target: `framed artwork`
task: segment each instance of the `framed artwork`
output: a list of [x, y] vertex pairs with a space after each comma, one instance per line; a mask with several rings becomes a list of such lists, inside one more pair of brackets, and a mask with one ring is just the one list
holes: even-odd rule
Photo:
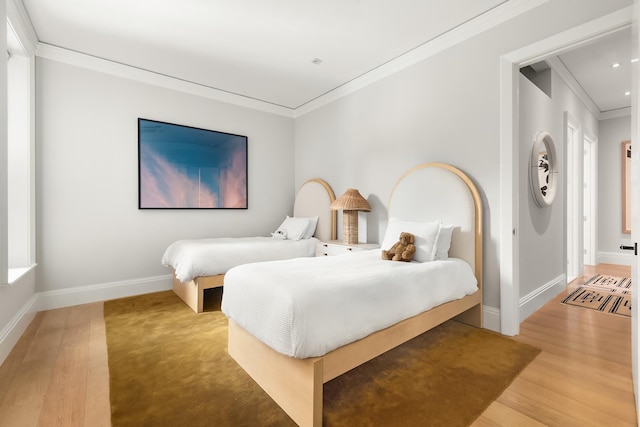
[[139, 209], [247, 209], [248, 205], [247, 200], [248, 140], [246, 136], [138, 118], [138, 133]]
[[622, 232], [626, 234], [631, 234], [631, 141], [622, 141], [622, 163], [621, 167], [622, 173]]
[[554, 142], [549, 133], [541, 131], [536, 136], [533, 143], [530, 161], [530, 181], [532, 194], [536, 203], [540, 207], [546, 207], [551, 205], [554, 201], [557, 189], [557, 175], [556, 154]]

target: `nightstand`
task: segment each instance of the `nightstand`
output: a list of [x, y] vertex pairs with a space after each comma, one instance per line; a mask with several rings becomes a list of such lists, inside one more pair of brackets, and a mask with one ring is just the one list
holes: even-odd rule
[[380, 245], [375, 243], [368, 243], [348, 244], [334, 240], [329, 242], [318, 242], [316, 248], [316, 256], [328, 256], [341, 255], [359, 251], [376, 249], [380, 247]]

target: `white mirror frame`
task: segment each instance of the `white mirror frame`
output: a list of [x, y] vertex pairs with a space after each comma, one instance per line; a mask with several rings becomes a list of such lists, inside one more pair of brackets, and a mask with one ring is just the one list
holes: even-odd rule
[[531, 190], [536, 204], [540, 207], [545, 207], [549, 206], [553, 203], [557, 189], [557, 166], [555, 146], [554, 142], [549, 133], [544, 131], [539, 131], [535, 138], [533, 144], [530, 161], [530, 178]]

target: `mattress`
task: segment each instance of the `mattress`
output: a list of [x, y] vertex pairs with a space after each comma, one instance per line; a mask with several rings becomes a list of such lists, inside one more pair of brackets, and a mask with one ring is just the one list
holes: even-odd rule
[[224, 274], [231, 268], [245, 263], [287, 259], [301, 257], [311, 257], [315, 255], [315, 248], [319, 240], [315, 238], [296, 240], [281, 240], [270, 237], [238, 237], [236, 238], [216, 238], [181, 240], [174, 242], [166, 249], [161, 262], [165, 266], [174, 268], [177, 279], [183, 282], [191, 281], [196, 277]]
[[222, 305], [223, 313], [261, 341], [280, 353], [297, 358], [305, 358], [319, 356], [446, 302], [464, 297], [477, 291], [477, 281], [469, 264], [457, 258], [423, 263], [413, 262], [408, 263], [381, 260], [380, 250], [370, 250], [340, 256], [307, 258], [247, 264], [232, 268], [226, 274]]

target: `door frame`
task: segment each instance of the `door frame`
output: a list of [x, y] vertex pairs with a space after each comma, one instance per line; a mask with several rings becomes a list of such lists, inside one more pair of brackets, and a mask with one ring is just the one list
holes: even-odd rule
[[[564, 115], [565, 167], [566, 172], [565, 187], [565, 222], [566, 242], [565, 246], [566, 260], [566, 268], [565, 275], [568, 283], [576, 278], [581, 276], [584, 269], [584, 254], [580, 236], [584, 225], [580, 218], [584, 218], [583, 205], [583, 179], [582, 160], [584, 156], [579, 155], [583, 150], [582, 124], [569, 113], [565, 111]], [[573, 135], [569, 136], [569, 128], [573, 129]]]
[[584, 177], [583, 179], [589, 192], [589, 196], [583, 204], [587, 221], [585, 221], [584, 228], [589, 230], [584, 235], [583, 247], [588, 250], [583, 259], [583, 264], [594, 265], [597, 263], [597, 256], [596, 252], [597, 244], [597, 227], [598, 213], [596, 207], [596, 203], [598, 191], [598, 174], [597, 170], [598, 148], [598, 138], [593, 134], [583, 129], [583, 145], [585, 148], [585, 152], [583, 164]]
[[[631, 322], [632, 376], [635, 398], [638, 425], [640, 423], [640, 387], [638, 375], [640, 360], [640, 344], [639, 340], [640, 326], [639, 304], [640, 300], [638, 281], [640, 280], [640, 256], [634, 256], [631, 265], [631, 273], [632, 289], [631, 294], [632, 314]], [[640, 108], [640, 73], [636, 65], [632, 70], [632, 91], [631, 138], [633, 145], [639, 140], [640, 132]], [[636, 246], [640, 239], [640, 191], [633, 191], [631, 204], [632, 217], [631, 221], [632, 228], [631, 233], [632, 241]], [[631, 182], [632, 188], [640, 188], [640, 156], [637, 149], [632, 151], [631, 172]], [[634, 0], [633, 18], [636, 25], [640, 19], [640, 0]], [[637, 30], [632, 33], [634, 38], [632, 45], [636, 56], [639, 52], [638, 43], [640, 39], [640, 34]]]
[[503, 335], [519, 335], [520, 314], [518, 250], [519, 242], [518, 231], [519, 227], [518, 190], [519, 186], [518, 169], [519, 148], [517, 143], [519, 127], [518, 108], [518, 77], [520, 68], [585, 44], [593, 40], [631, 26], [633, 15], [633, 5], [617, 11], [501, 56], [500, 61], [500, 135], [500, 166], [499, 170], [500, 184], [500, 229], [499, 233], [500, 251], [499, 255], [500, 265], [500, 330]]

